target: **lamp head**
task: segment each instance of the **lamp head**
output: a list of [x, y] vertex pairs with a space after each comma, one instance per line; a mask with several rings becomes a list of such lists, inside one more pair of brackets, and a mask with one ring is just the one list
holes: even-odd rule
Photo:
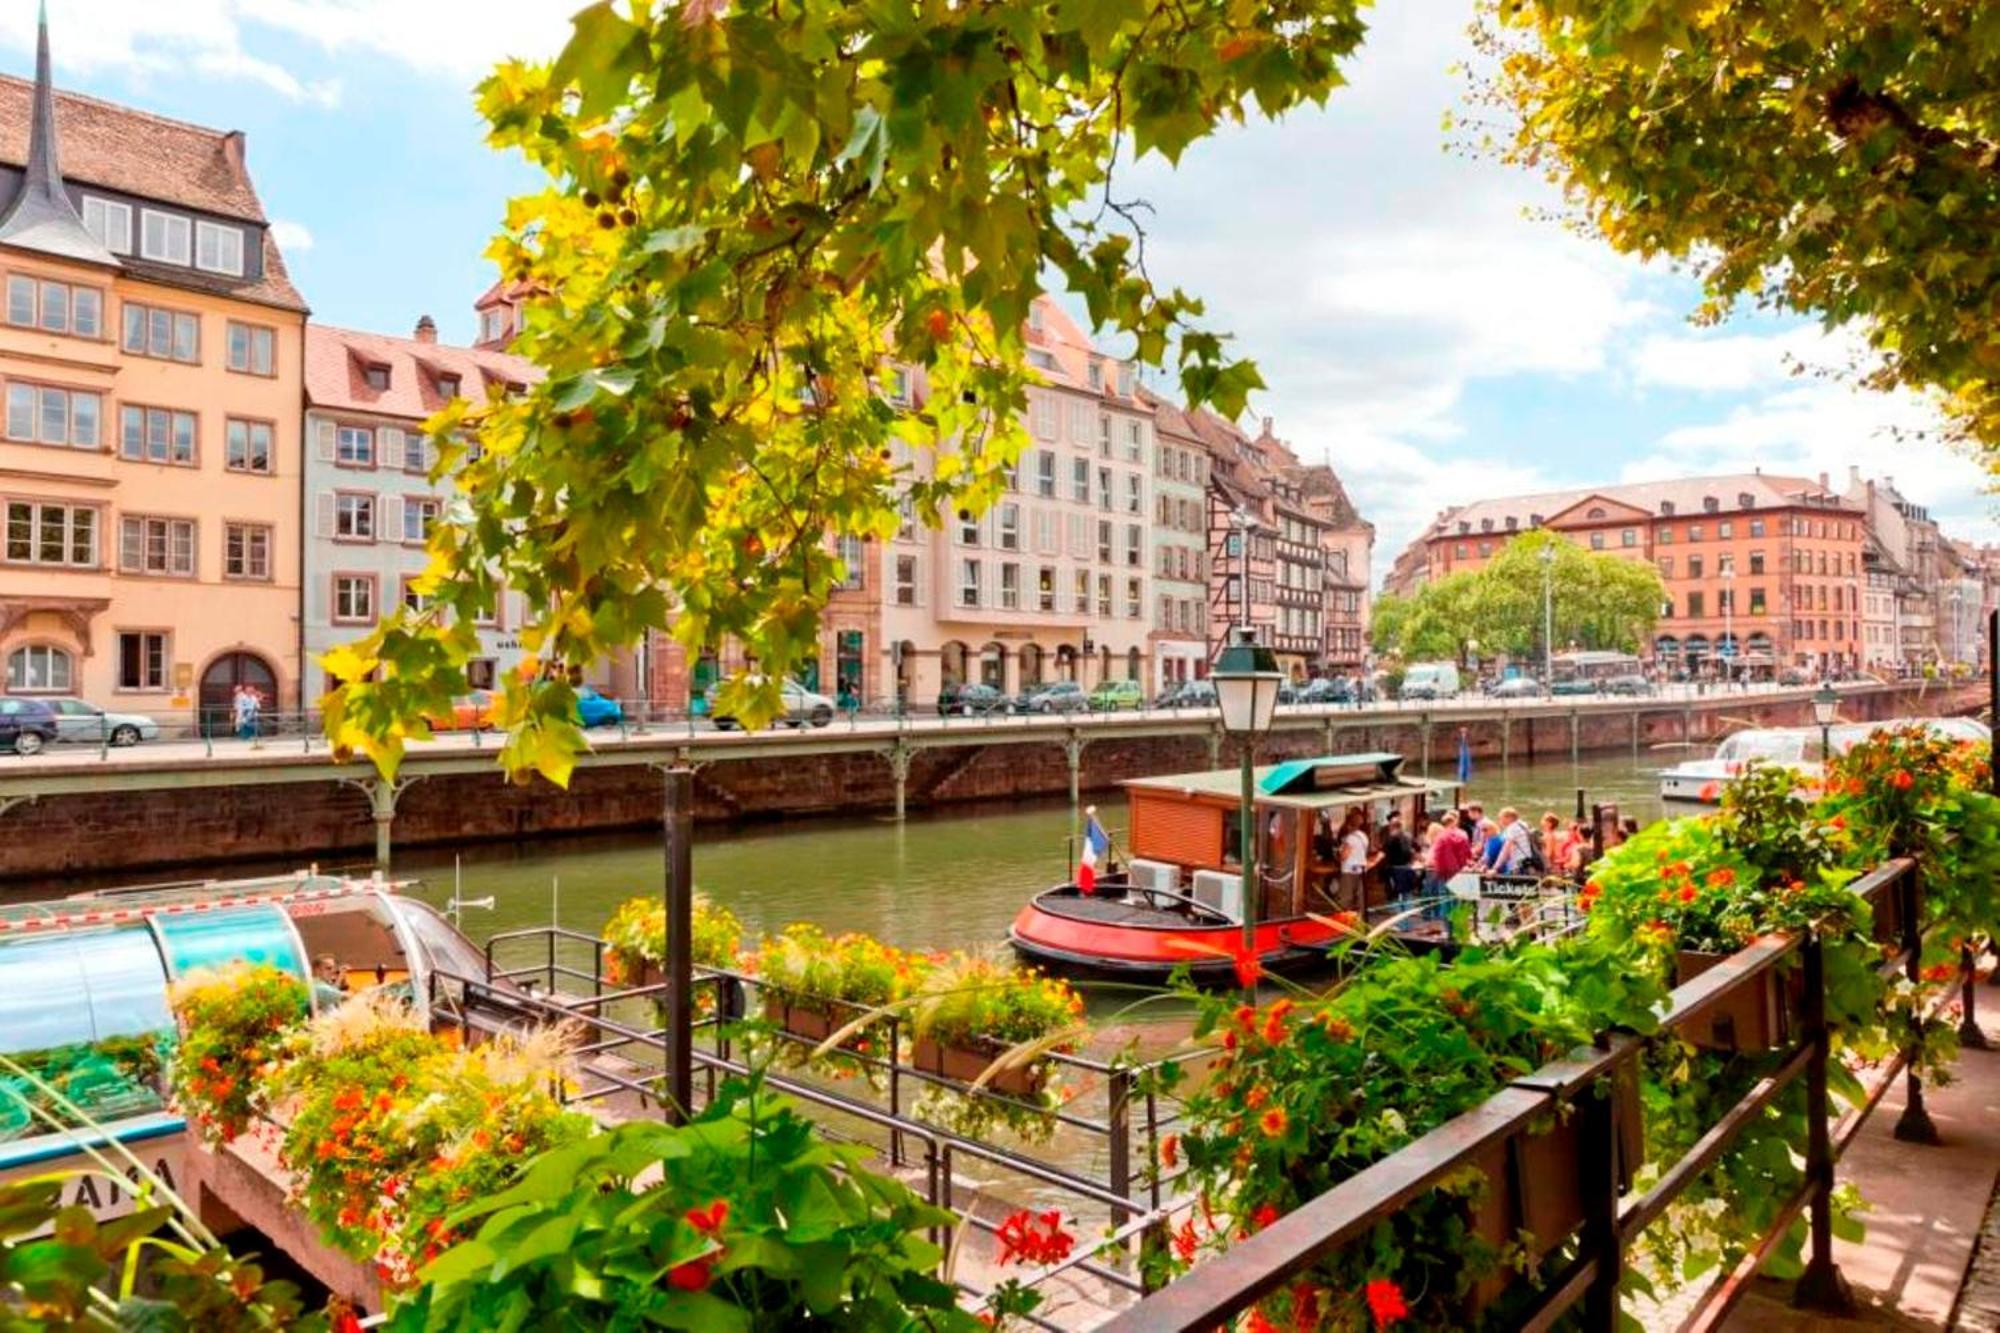
[[1822, 726], [1830, 726], [1836, 720], [1840, 699], [1831, 682], [1823, 682], [1814, 695], [1812, 701], [1812, 708], [1816, 721]]
[[1223, 729], [1234, 736], [1257, 736], [1268, 730], [1275, 711], [1279, 685], [1284, 681], [1271, 648], [1258, 643], [1253, 628], [1239, 627], [1233, 630], [1230, 641], [1217, 656], [1209, 676], [1216, 690]]

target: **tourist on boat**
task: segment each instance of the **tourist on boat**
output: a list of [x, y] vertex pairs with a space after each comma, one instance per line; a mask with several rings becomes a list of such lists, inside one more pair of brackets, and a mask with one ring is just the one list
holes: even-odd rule
[[1561, 871], [1565, 837], [1560, 817], [1553, 812], [1545, 812], [1534, 835], [1534, 845], [1540, 873], [1555, 873]]
[[1500, 827], [1494, 820], [1481, 819], [1477, 822], [1478, 868], [1483, 874], [1495, 872], [1502, 845]]
[[1365, 904], [1365, 878], [1381, 860], [1381, 853], [1372, 851], [1366, 825], [1366, 811], [1359, 806], [1348, 809], [1340, 839], [1341, 866], [1340, 885], [1341, 904], [1344, 910], [1361, 911]]
[[1508, 807], [1500, 811], [1498, 832], [1499, 846], [1490, 863], [1492, 871], [1500, 875], [1516, 875], [1530, 873], [1533, 869], [1535, 855], [1529, 830], [1514, 808]]
[[344, 973], [337, 959], [331, 954], [321, 954], [314, 961], [312, 985], [316, 1008], [323, 1012], [339, 1005], [347, 998]]
[[1421, 886], [1414, 841], [1404, 829], [1400, 814], [1391, 814], [1382, 841], [1380, 858], [1385, 870], [1388, 888], [1392, 901], [1401, 902], [1417, 895]]

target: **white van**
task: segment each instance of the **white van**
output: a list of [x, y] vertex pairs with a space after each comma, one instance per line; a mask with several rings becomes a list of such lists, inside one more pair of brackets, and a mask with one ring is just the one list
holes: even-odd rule
[[1455, 698], [1460, 692], [1460, 679], [1456, 665], [1448, 661], [1414, 663], [1406, 670], [1398, 698], [1409, 700], [1431, 700]]

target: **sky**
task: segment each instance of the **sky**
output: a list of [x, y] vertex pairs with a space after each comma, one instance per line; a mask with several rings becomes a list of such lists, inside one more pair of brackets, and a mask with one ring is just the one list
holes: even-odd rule
[[[1851, 467], [1894, 482], [1962, 540], [2000, 542], [2000, 525], [1980, 467], [1932, 440], [1910, 438], [1933, 422], [1917, 399], [1866, 393], [1807, 370], [1847, 365], [1854, 340], [1804, 322], [1745, 316], [1710, 330], [1687, 323], [1698, 293], [1687, 275], [1625, 259], [1546, 218], [1553, 194], [1527, 173], [1449, 150], [1442, 118], [1459, 105], [1470, 0], [1394, 0], [1375, 9], [1370, 36], [1327, 108], [1224, 132], [1188, 152], [1176, 169], [1148, 158], [1123, 178], [1152, 207], [1147, 258], [1154, 280], [1193, 291], [1269, 384], [1251, 405], [1308, 462], [1331, 462], [1376, 530], [1378, 572], [1444, 507], [1485, 496], [1755, 468], [1843, 483]], [[471, 89], [500, 57], [552, 57], [568, 33], [569, 0], [48, 0], [58, 85], [215, 127], [246, 130], [251, 171], [296, 282], [323, 323], [402, 334], [429, 312], [449, 342], [473, 337], [471, 303], [496, 275], [482, 255], [510, 196], [539, 186], [529, 166], [485, 147]], [[0, 0], [0, 68], [32, 72], [34, 0]]]

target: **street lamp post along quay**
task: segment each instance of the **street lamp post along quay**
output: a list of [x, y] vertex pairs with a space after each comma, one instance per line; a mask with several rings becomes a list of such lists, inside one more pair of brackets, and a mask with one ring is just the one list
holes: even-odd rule
[[1832, 756], [1830, 737], [1830, 729], [1837, 717], [1840, 699], [1830, 680], [1822, 683], [1812, 699], [1812, 712], [1822, 732], [1822, 745], [1821, 760], [1824, 776], [1830, 775]]
[[[1223, 731], [1238, 740], [1241, 752], [1240, 863], [1242, 882], [1242, 946], [1248, 959], [1257, 958], [1256, 937], [1258, 875], [1256, 861], [1254, 797], [1254, 751], [1256, 740], [1269, 729], [1274, 715], [1278, 689], [1283, 678], [1270, 647], [1257, 643], [1254, 631], [1245, 624], [1234, 629], [1231, 641], [1218, 655], [1210, 674], [1215, 687]], [[1255, 981], [1246, 988], [1250, 1002], [1255, 1002]]]

